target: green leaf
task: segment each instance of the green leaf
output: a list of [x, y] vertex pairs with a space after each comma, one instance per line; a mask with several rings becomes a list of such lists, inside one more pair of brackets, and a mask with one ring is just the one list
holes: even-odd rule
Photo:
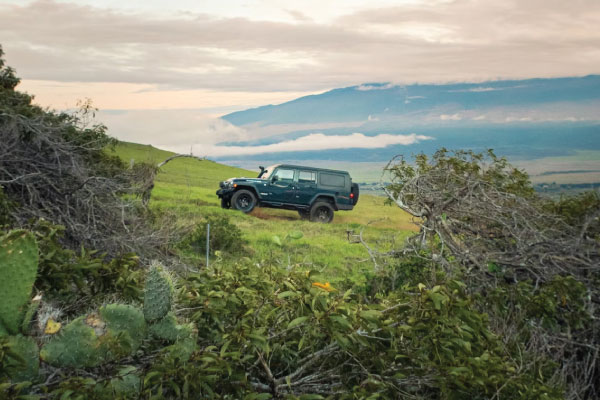
[[338, 315], [333, 315], [329, 318], [332, 320], [336, 322], [344, 327], [348, 329], [352, 329], [352, 325], [350, 323], [344, 316]]
[[289, 323], [287, 328], [290, 329], [295, 327], [301, 324], [307, 320], [308, 318], [307, 316], [304, 316], [296, 318]]
[[380, 319], [382, 315], [380, 311], [374, 310], [366, 310], [359, 313], [360, 317], [368, 321], [375, 322], [376, 322]]
[[433, 301], [435, 309], [438, 310], [442, 309], [441, 308], [441, 304], [445, 302], [446, 298], [444, 295], [437, 293], [429, 293], [429, 298]]
[[281, 240], [278, 235], [273, 235], [271, 239], [272, 242], [278, 246], [280, 246], [281, 248], [282, 244]]
[[294, 240], [301, 239], [303, 237], [303, 233], [300, 231], [293, 231], [288, 234], [288, 236], [292, 239], [296, 239]]
[[280, 293], [279, 293], [277, 297], [280, 299], [286, 298], [289, 297], [295, 296], [297, 293], [293, 291], [285, 291]]

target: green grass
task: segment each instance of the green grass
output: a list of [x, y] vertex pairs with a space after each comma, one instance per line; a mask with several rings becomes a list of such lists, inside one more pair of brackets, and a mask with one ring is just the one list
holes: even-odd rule
[[[255, 260], [258, 266], [262, 262], [276, 262], [287, 268], [300, 268], [322, 271], [323, 279], [345, 285], [361, 285], [374, 268], [366, 248], [353, 237], [363, 231], [363, 237], [371, 246], [375, 246], [384, 251], [399, 246], [416, 228], [408, 215], [395, 206], [384, 205], [385, 198], [363, 194], [354, 210], [336, 212], [332, 224], [318, 224], [300, 220], [299, 215], [294, 211], [259, 208], [247, 215], [235, 210], [221, 209], [219, 200], [215, 193], [219, 182], [231, 177], [256, 176], [255, 172], [216, 163], [212, 161], [183, 158], [174, 160], [163, 166], [157, 177], [149, 206], [155, 211], [168, 211], [175, 215], [181, 224], [193, 224], [209, 214], [227, 215], [242, 231], [247, 242], [242, 255]], [[126, 163], [147, 161], [157, 164], [174, 154], [148, 146], [121, 142], [116, 148], [116, 152]], [[287, 234], [299, 230], [304, 236], [300, 239], [286, 239]], [[274, 243], [273, 236], [278, 236], [282, 241], [282, 247]]]

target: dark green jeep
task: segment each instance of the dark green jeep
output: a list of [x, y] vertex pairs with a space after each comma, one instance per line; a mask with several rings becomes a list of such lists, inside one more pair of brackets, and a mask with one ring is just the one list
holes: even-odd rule
[[220, 183], [220, 188], [216, 193], [221, 200], [221, 207], [226, 208], [234, 208], [246, 213], [252, 211], [254, 206], [297, 210], [302, 219], [309, 219], [314, 222], [330, 223], [336, 210], [352, 210], [359, 200], [359, 189], [358, 184], [352, 182], [349, 172], [283, 164], [278, 164], [265, 168], [260, 166], [261, 172], [257, 178], [231, 178]]

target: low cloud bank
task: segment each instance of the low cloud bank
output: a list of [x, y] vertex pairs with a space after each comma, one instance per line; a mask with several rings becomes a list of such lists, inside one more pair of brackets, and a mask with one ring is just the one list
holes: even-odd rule
[[[193, 145], [193, 152], [197, 155], [212, 157], [253, 155], [269, 153], [311, 151], [356, 148], [366, 148], [370, 149], [386, 147], [390, 145], [410, 145], [423, 140], [430, 140], [434, 138], [422, 135], [418, 135], [414, 133], [405, 135], [380, 134], [375, 136], [367, 136], [361, 133], [354, 133], [350, 135], [327, 135], [320, 133], [315, 133], [295, 139], [267, 145], [253, 146], [229, 146], [198, 144]], [[170, 150], [177, 151], [184, 151], [187, 149], [170, 148]]]

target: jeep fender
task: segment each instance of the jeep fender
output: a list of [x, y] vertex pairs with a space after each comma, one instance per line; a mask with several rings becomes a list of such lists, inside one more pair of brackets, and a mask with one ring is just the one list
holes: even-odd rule
[[253, 186], [239, 185], [239, 183], [235, 189], [234, 193], [239, 190], [240, 190], [244, 189], [252, 192], [259, 201], [262, 199], [262, 198]]

